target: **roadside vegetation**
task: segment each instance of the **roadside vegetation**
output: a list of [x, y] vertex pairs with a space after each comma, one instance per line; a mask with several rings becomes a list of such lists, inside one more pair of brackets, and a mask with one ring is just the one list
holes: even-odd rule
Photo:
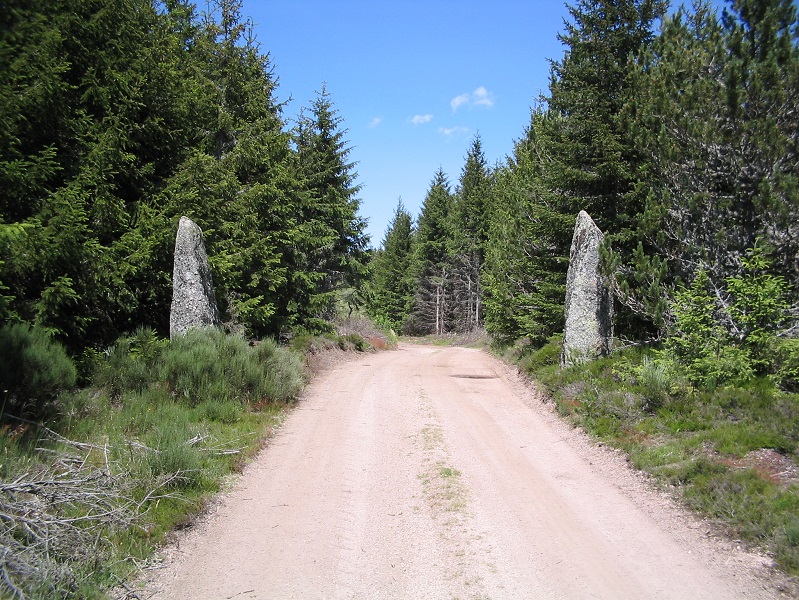
[[734, 536], [769, 553], [780, 567], [793, 576], [799, 576], [799, 395], [781, 389], [772, 377], [756, 376], [743, 383], [714, 386], [692, 384], [684, 369], [665, 365], [655, 352], [633, 347], [592, 363], [563, 369], [559, 368], [560, 344], [557, 338], [536, 352], [516, 354], [525, 372], [542, 384], [563, 415], [601, 441], [626, 452], [632, 465], [653, 476], [657, 484], [676, 493], [687, 505], [726, 528]]
[[74, 388], [78, 371], [62, 347], [38, 329], [18, 324], [0, 328], [0, 386], [2, 390], [3, 416], [0, 445], [0, 598], [102, 598], [112, 586], [122, 586], [147, 562], [155, 548], [174, 530], [190, 524], [204, 509], [210, 497], [262, 447], [294, 401], [307, 379], [306, 357], [309, 347], [364, 350], [371, 347], [358, 332], [294, 339], [301, 352], [265, 340], [256, 343], [216, 330], [195, 330], [170, 342], [149, 329], [142, 328], [82, 363], [86, 387]]

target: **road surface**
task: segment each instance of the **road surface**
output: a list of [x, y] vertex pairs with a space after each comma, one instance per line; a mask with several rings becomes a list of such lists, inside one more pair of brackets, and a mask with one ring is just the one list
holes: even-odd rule
[[163, 568], [153, 571], [149, 597], [165, 600], [234, 599], [569, 599], [723, 599], [780, 597], [768, 581], [768, 561], [709, 535], [707, 524], [686, 514], [627, 467], [621, 455], [592, 443], [562, 422], [502, 362], [479, 350], [402, 344], [397, 351], [382, 352], [332, 368], [314, 380], [277, 435], [212, 512], [167, 553]]

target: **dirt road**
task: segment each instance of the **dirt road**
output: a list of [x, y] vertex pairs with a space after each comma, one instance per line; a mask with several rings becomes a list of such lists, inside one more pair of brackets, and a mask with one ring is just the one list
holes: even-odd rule
[[465, 598], [520, 599], [722, 599], [779, 597], [765, 582], [766, 560], [710, 538], [702, 522], [685, 515], [661, 494], [654, 492], [611, 451], [594, 445], [559, 421], [519, 383], [502, 363], [477, 350], [403, 345], [397, 351], [380, 353], [334, 368], [316, 379], [268, 449], [253, 463], [217, 508], [169, 553], [149, 589], [157, 599], [438, 599]]

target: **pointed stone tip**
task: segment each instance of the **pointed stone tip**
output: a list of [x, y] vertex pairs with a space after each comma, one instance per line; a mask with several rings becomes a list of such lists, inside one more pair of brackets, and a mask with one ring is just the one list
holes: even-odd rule
[[196, 223], [191, 219], [184, 215], [180, 217], [179, 224], [179, 229], [189, 227], [198, 227]]

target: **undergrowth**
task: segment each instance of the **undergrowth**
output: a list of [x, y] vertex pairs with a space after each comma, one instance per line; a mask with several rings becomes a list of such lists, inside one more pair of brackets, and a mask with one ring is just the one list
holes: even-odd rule
[[676, 491], [689, 506], [730, 528], [740, 538], [767, 551], [788, 574], [799, 577], [799, 484], [794, 473], [775, 473], [761, 457], [765, 455], [789, 465], [799, 463], [799, 395], [781, 389], [773, 376], [751, 377], [745, 383], [699, 387], [675, 366], [653, 350], [630, 348], [587, 364], [563, 368], [559, 367], [560, 340], [555, 338], [541, 349], [517, 348], [507, 353], [530, 375], [545, 386], [560, 413], [601, 441], [625, 451], [634, 466], [652, 475], [660, 485]]
[[[46, 371], [29, 385], [18, 385], [6, 393], [0, 429], [0, 591], [0, 598], [102, 598], [106, 590], [133, 575], [170, 531], [191, 522], [230, 474], [237, 471], [261, 446], [305, 383], [302, 356], [267, 340], [251, 347], [244, 339], [212, 330], [194, 331], [171, 342], [144, 328], [122, 339], [104, 353], [96, 353], [84, 362], [93, 365], [89, 387], [73, 391], [65, 390], [76, 378], [67, 356], [44, 343], [38, 332], [16, 328], [6, 336], [39, 349], [38, 356], [57, 356], [51, 377], [44, 361], [37, 359], [36, 367]], [[30, 411], [33, 384], [47, 390], [47, 411]], [[47, 416], [45, 421], [28, 418], [35, 414]]]

